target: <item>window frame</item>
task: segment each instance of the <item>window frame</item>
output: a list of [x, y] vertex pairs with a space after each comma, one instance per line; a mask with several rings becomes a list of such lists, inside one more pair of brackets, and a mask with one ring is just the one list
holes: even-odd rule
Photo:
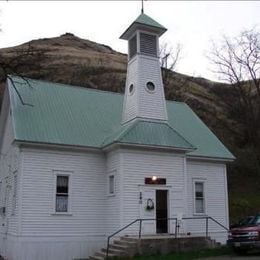
[[[53, 210], [52, 215], [72, 215], [71, 212], [71, 204], [72, 198], [71, 200], [72, 188], [72, 172], [64, 171], [59, 171], [55, 170], [54, 173], [54, 181], [53, 198]], [[57, 187], [57, 182], [58, 176], [63, 176], [68, 177], [68, 202], [67, 211], [62, 212], [56, 211], [56, 205]]]
[[[206, 215], [206, 186], [205, 188], [206, 184], [206, 180], [204, 179], [193, 179], [193, 215]], [[203, 212], [196, 212], [196, 200], [197, 202], [196, 193], [196, 185], [197, 183], [201, 183], [202, 184], [203, 194], [202, 201], [203, 199]]]
[[[107, 196], [115, 196], [116, 194], [116, 171], [113, 171], [108, 173], [107, 182]], [[110, 193], [110, 178], [113, 177], [113, 193]]]

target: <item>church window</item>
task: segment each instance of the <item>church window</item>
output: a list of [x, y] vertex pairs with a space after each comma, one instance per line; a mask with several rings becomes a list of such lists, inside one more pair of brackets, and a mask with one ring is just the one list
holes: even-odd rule
[[114, 172], [112, 173], [110, 173], [108, 177], [108, 195], [114, 195], [115, 193], [115, 177]]
[[205, 191], [204, 193], [205, 186], [203, 181], [194, 181], [194, 213], [197, 214], [205, 214]]
[[57, 175], [56, 184], [56, 212], [68, 212], [69, 196], [69, 176]]

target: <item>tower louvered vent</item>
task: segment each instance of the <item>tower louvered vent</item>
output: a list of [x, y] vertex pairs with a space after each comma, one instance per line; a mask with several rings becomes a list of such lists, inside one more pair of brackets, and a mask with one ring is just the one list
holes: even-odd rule
[[156, 40], [156, 36], [143, 33], [140, 33], [140, 50], [141, 54], [151, 55], [153, 56], [157, 56]]
[[129, 58], [131, 59], [137, 52], [137, 39], [136, 34], [129, 42]]

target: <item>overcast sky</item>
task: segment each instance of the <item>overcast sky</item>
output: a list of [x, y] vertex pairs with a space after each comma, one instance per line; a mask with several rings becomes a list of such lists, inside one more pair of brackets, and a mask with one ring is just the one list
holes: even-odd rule
[[[114, 49], [126, 53], [127, 51], [127, 45], [125, 41], [118, 39], [121, 34], [140, 13], [141, 7], [141, 1], [19, 1], [10, 0], [8, 1], [0, 0], [0, 22], [2, 31], [0, 34], [0, 48], [14, 46], [33, 39], [52, 37], [58, 36], [66, 32], [70, 32], [82, 38], [87, 39], [111, 46]], [[210, 65], [205, 55], [206, 51], [210, 51], [210, 43], [212, 39], [216, 41], [220, 39], [222, 34], [229, 36], [235, 36], [242, 30], [251, 28], [255, 26], [260, 30], [260, 2], [256, 1], [144, 1], [144, 12], [169, 29], [161, 38], [161, 42], [165, 42], [174, 47], [178, 42], [183, 46], [182, 57], [177, 68], [179, 72], [195, 76], [202, 76], [211, 79], [217, 79], [210, 71]]]

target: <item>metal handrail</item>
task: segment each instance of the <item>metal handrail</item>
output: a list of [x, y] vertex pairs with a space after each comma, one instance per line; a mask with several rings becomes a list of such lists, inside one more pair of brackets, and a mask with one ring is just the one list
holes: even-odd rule
[[226, 227], [219, 222], [215, 219], [211, 217], [209, 217], [211, 220], [220, 226], [227, 231], [229, 231], [229, 228]]
[[[150, 219], [136, 219], [130, 223], [120, 229], [107, 237], [107, 241], [106, 258], [108, 258], [110, 242], [110, 239], [119, 233], [136, 223], [139, 222], [139, 230], [138, 235], [139, 239], [140, 239], [142, 235], [141, 233], [142, 227], [142, 223], [145, 221], [150, 221], [165, 220], [169, 221], [170, 220], [175, 220], [175, 238], [177, 238], [177, 234], [179, 233], [179, 228], [178, 219], [176, 218], [152, 218], [154, 219], [148, 218]], [[205, 232], [206, 234], [206, 238], [208, 238], [209, 220], [211, 220], [227, 231], [229, 231], [229, 229], [212, 217], [208, 216], [200, 216], [196, 217], [184, 217], [179, 220], [187, 220], [194, 219], [192, 220], [201, 219], [205, 219], [206, 221], [206, 228]]]
[[141, 220], [139, 219], [137, 219], [133, 221], [127, 225], [115, 232], [107, 237], [107, 247], [106, 254], [106, 258], [108, 258], [109, 246], [110, 240], [111, 238], [127, 228], [131, 226], [137, 222]]
[[[112, 234], [107, 237], [107, 245], [106, 254], [106, 258], [108, 257], [110, 241], [110, 239], [122, 231], [126, 229], [131, 226], [137, 222], [139, 222], [139, 239], [141, 238], [142, 222], [144, 221], [148, 221], [165, 220], [175, 220], [176, 222], [177, 223], [177, 218], [164, 218], [152, 219], [148, 218], [150, 219], [137, 219], [128, 224]], [[175, 237], [177, 233], [176, 234], [176, 229], [175, 232]], [[175, 227], [177, 227], [177, 225], [176, 223]]]

